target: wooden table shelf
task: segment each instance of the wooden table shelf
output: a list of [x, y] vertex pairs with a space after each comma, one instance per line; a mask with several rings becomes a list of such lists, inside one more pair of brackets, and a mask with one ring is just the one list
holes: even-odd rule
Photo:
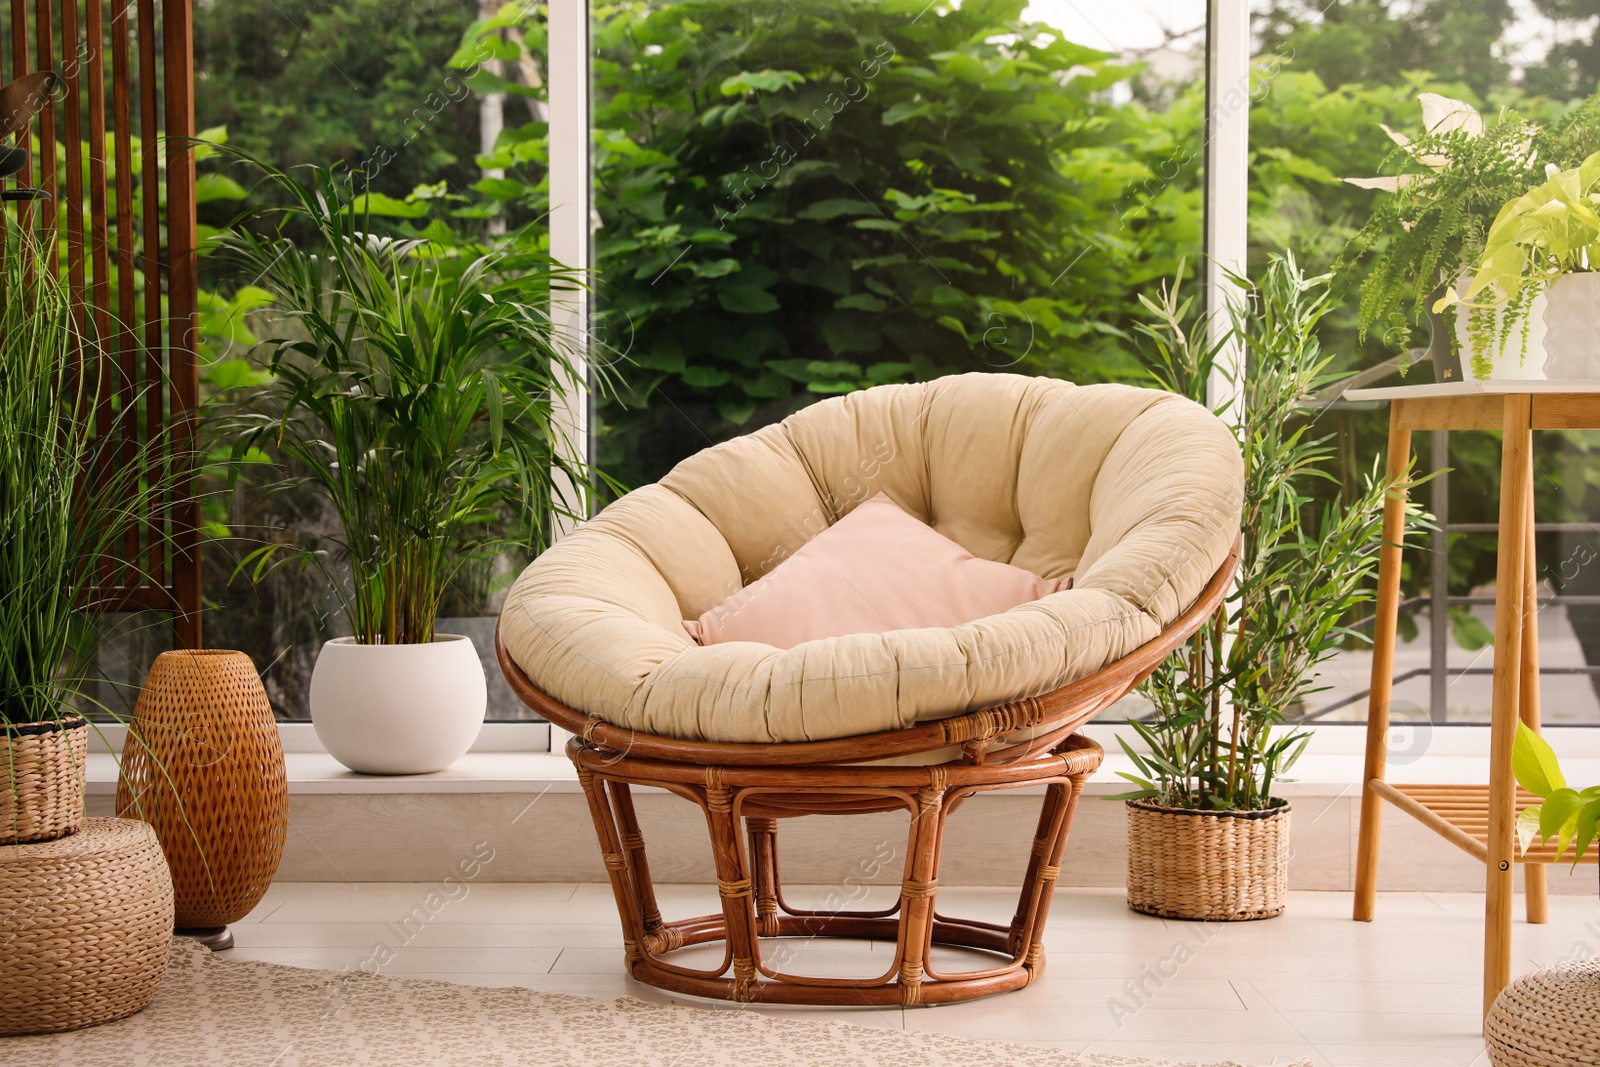
[[[1369, 784], [1372, 789], [1396, 807], [1408, 813], [1481, 862], [1487, 862], [1488, 820], [1490, 789], [1489, 785], [1406, 785], [1377, 780]], [[1554, 842], [1533, 844], [1526, 853], [1518, 852], [1513, 862], [1539, 864], [1558, 863]], [[1516, 809], [1519, 814], [1526, 808], [1538, 803], [1539, 798], [1519, 788], [1516, 794]], [[1598, 850], [1590, 849], [1581, 863], [1595, 864]], [[1571, 850], [1560, 862], [1571, 862]]]
[[1385, 802], [1412, 816], [1485, 864], [1485, 950], [1483, 1006], [1485, 1013], [1510, 979], [1514, 868], [1523, 862], [1528, 922], [1548, 921], [1546, 865], [1555, 860], [1553, 849], [1545, 845], [1519, 856], [1514, 823], [1518, 811], [1534, 799], [1517, 790], [1510, 762], [1518, 721], [1538, 730], [1540, 723], [1536, 570], [1534, 537], [1532, 431], [1550, 429], [1600, 429], [1600, 380], [1566, 381], [1450, 382], [1446, 383], [1348, 391], [1346, 399], [1390, 402], [1387, 476], [1397, 482], [1409, 473], [1413, 431], [1498, 431], [1502, 434], [1489, 781], [1487, 786], [1402, 786], [1386, 781], [1387, 740], [1393, 682], [1405, 509], [1404, 492], [1394, 492], [1386, 503], [1380, 560], [1353, 917], [1360, 922], [1374, 919], [1382, 810]]

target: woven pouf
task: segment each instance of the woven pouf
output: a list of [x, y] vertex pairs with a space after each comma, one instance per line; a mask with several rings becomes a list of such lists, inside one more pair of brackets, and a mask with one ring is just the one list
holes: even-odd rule
[[90, 818], [80, 833], [49, 842], [0, 847], [0, 1034], [37, 1033], [73, 1029], [121, 1018], [148, 1004], [166, 970], [171, 943], [173, 897], [168, 869], [152, 830], [133, 820]]
[[1498, 995], [1484, 1022], [1484, 1035], [1490, 1062], [1496, 1067], [1589, 1067], [1600, 1062], [1600, 960], [1585, 960], [1536, 971], [1516, 979]]
[[1162, 807], [1146, 801], [1128, 801], [1128, 903], [1134, 911], [1169, 918], [1211, 921], [1235, 921], [1268, 918], [1281, 914], [1286, 906], [1290, 818], [1290, 805], [1252, 812], [1206, 812]]
[[77, 832], [83, 824], [88, 725], [84, 719], [72, 715], [65, 719], [21, 724], [0, 724], [0, 791], [0, 845], [48, 840]]
[[153, 663], [130, 722], [117, 794], [117, 813], [123, 817], [143, 819], [154, 827], [168, 860], [174, 885], [176, 922], [179, 928], [219, 928], [243, 918], [262, 899], [276, 872], [286, 840], [288, 793], [282, 746], [270, 704], [252, 660], [242, 652], [217, 650], [179, 650], [161, 654]]

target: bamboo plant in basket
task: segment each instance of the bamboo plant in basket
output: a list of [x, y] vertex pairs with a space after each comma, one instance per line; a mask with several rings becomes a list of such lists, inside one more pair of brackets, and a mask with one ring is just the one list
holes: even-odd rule
[[138, 583], [127, 574], [106, 574], [102, 560], [146, 515], [140, 498], [160, 489], [173, 465], [152, 462], [160, 441], [136, 445], [120, 431], [133, 410], [108, 412], [99, 402], [97, 371], [111, 364], [91, 330], [92, 318], [60, 281], [45, 251], [55, 238], [21, 231], [8, 216], [4, 216], [0, 268], [0, 510], [6, 517], [0, 525], [0, 743], [0, 844], [41, 841], [72, 834], [84, 824], [83, 776], [89, 726], [73, 707], [86, 701], [72, 654], [86, 630], [85, 612], [106, 589]]
[[434, 633], [440, 600], [462, 566], [511, 548], [537, 552], [548, 542], [555, 515], [582, 518], [591, 474], [562, 425], [557, 398], [585, 382], [575, 351], [553, 324], [548, 307], [579, 280], [526, 240], [486, 248], [450, 244], [421, 232], [380, 235], [369, 200], [331, 171], [305, 167], [306, 182], [231, 148], [222, 150], [259, 171], [280, 206], [218, 238], [223, 256], [274, 296], [262, 313], [267, 336], [259, 348], [269, 379], [219, 426], [240, 461], [255, 447], [275, 452], [282, 464], [268, 488], [304, 487], [322, 499], [339, 524], [339, 534], [314, 545], [269, 544], [245, 560], [258, 574], [277, 557], [321, 569], [354, 634], [324, 643], [310, 683], [311, 716], [319, 737], [334, 757], [360, 773], [403, 774], [437, 771], [464, 755], [481, 728], [486, 708], [486, 678], [470, 637]]
[[1375, 471], [1351, 497], [1319, 507], [1310, 496], [1316, 482], [1330, 480], [1331, 436], [1317, 433], [1315, 397], [1340, 379], [1319, 347], [1316, 327], [1329, 309], [1328, 276], [1306, 278], [1291, 256], [1272, 260], [1258, 285], [1236, 279], [1243, 294], [1226, 309], [1228, 330], [1215, 332], [1168, 288], [1160, 301], [1144, 300], [1155, 321], [1142, 331], [1150, 343], [1146, 364], [1163, 387], [1202, 401], [1224, 343], [1237, 342], [1246, 362], [1237, 408], [1217, 409], [1235, 428], [1244, 451], [1247, 478], [1238, 581], [1215, 619], [1153, 674], [1142, 690], [1154, 705], [1153, 719], [1130, 723], [1142, 746], [1121, 742], [1136, 771], [1125, 776], [1139, 788], [1122, 796], [1129, 811], [1129, 903], [1137, 911], [1178, 918], [1247, 920], [1280, 914], [1286, 897], [1290, 806], [1273, 790], [1310, 741], [1308, 733], [1286, 726], [1286, 714], [1317, 689], [1315, 670], [1343, 644], [1360, 636], [1350, 625], [1352, 611], [1371, 599], [1388, 484]]

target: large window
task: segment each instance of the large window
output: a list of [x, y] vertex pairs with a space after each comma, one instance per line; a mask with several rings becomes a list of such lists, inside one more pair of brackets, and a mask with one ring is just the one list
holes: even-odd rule
[[[1562, 21], [1572, 5], [1555, 0], [1458, 6], [1438, 0], [1254, 0], [1219, 0], [1142, 0], [1111, 6], [1060, 0], [774, 0], [590, 1], [587, 64], [576, 34], [554, 39], [548, 6], [479, 0], [199, 0], [196, 15], [199, 124], [279, 164], [369, 165], [399, 227], [489, 238], [506, 233], [592, 257], [594, 286], [580, 315], [602, 389], [588, 426], [593, 457], [625, 487], [654, 480], [683, 456], [841, 391], [968, 370], [1016, 371], [1085, 381], [1136, 380], [1140, 296], [1181, 275], [1193, 295], [1207, 296], [1208, 255], [1254, 268], [1290, 249], [1312, 273], [1338, 269], [1321, 343], [1348, 369], [1370, 371], [1428, 343], [1421, 320], [1360, 332], [1358, 301], [1372, 258], [1340, 259], [1382, 193], [1338, 180], [1379, 174], [1396, 145], [1381, 127], [1420, 134], [1424, 91], [1472, 103], [1492, 126], [1508, 108], [1544, 124], [1558, 121], [1600, 78], [1594, 19]], [[1487, 720], [1497, 442], [1484, 434], [1420, 443], [1422, 464], [1453, 469], [1422, 493], [1448, 526], [1432, 543], [1449, 552], [1409, 559], [1397, 698], [1437, 721]], [[331, 517], [291, 493], [235, 497], [230, 513], [214, 509], [206, 572], [208, 644], [246, 649], [262, 667], [279, 716], [301, 719], [315, 651], [343, 625], [314, 577], [285, 568], [253, 586], [232, 571], [253, 542], [326, 536]], [[1600, 561], [1590, 435], [1549, 433], [1541, 439], [1538, 476], [1547, 716], [1553, 721], [1600, 722]], [[207, 388], [222, 392], [250, 373], [240, 358], [255, 322], [247, 281], [204, 272]], [[524, 561], [507, 557], [475, 573], [452, 594], [445, 625], [477, 639], [492, 681], [491, 718], [523, 716], [489, 657], [497, 599]], [[1384, 412], [1339, 401], [1320, 420], [1338, 438], [1344, 484], [1356, 485], [1383, 447]], [[1355, 648], [1335, 659], [1304, 715], [1319, 722], [1362, 718], [1369, 658]], [[107, 672], [134, 683], [161, 642], [158, 627], [127, 619], [100, 655]], [[203, 183], [202, 223], [226, 226], [250, 191], [216, 178]], [[584, 9], [562, 0], [555, 13], [572, 20]]]

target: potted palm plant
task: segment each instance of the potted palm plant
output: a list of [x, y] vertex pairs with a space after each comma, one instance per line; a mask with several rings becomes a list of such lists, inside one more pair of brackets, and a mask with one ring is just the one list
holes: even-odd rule
[[1600, 378], [1600, 346], [1593, 326], [1600, 320], [1600, 152], [1567, 170], [1549, 163], [1544, 182], [1504, 204], [1489, 231], [1469, 284], [1460, 293], [1445, 293], [1439, 306], [1460, 302], [1476, 311], [1503, 308], [1508, 321], [1517, 322], [1529, 319], [1532, 295], [1543, 293], [1547, 302], [1543, 311], [1547, 376], [1555, 378]]
[[1161, 301], [1144, 300], [1155, 321], [1141, 331], [1152, 344], [1146, 361], [1161, 386], [1203, 402], [1223, 344], [1237, 342], [1247, 365], [1238, 387], [1240, 405], [1218, 409], [1234, 425], [1244, 451], [1246, 480], [1240, 572], [1216, 619], [1154, 673], [1142, 690], [1155, 707], [1150, 720], [1130, 722], [1140, 747], [1118, 738], [1135, 771], [1122, 774], [1138, 788], [1122, 796], [1129, 814], [1129, 903], [1135, 910], [1163, 916], [1211, 920], [1262, 919], [1282, 912], [1287, 890], [1290, 805], [1273, 791], [1307, 745], [1309, 734], [1286, 726], [1288, 713], [1316, 689], [1315, 668], [1356, 635], [1350, 624], [1351, 611], [1371, 599], [1369, 580], [1376, 570], [1384, 501], [1390, 488], [1375, 472], [1352, 497], [1319, 506], [1311, 495], [1318, 481], [1330, 481], [1331, 435], [1316, 435], [1316, 397], [1340, 379], [1317, 343], [1317, 325], [1329, 309], [1328, 275], [1307, 279], [1291, 257], [1273, 258], [1258, 285], [1236, 278], [1244, 294], [1227, 308], [1229, 328], [1217, 335], [1167, 288]]
[[547, 543], [556, 514], [581, 518], [590, 474], [555, 417], [552, 398], [563, 381], [583, 381], [546, 310], [552, 289], [575, 284], [570, 274], [517, 241], [496, 248], [447, 247], [420, 235], [384, 236], [349, 184], [327, 171], [308, 167], [306, 183], [233, 149], [225, 150], [258, 170], [280, 204], [219, 238], [219, 250], [273, 296], [259, 348], [268, 378], [219, 424], [232, 445], [236, 472], [256, 448], [274, 452], [285, 464], [272, 487], [304, 486], [322, 497], [336, 516], [341, 532], [323, 545], [267, 545], [245, 558], [253, 574], [287, 560], [321, 568], [352, 632], [324, 643], [313, 673], [309, 710], [318, 735], [332, 756], [359, 773], [408, 774], [441, 770], [465, 753], [481, 729], [486, 707], [486, 678], [469, 637], [434, 632], [439, 602], [460, 568], [513, 546], [538, 551]]
[[79, 831], [84, 819], [83, 779], [89, 725], [75, 708], [87, 701], [73, 655], [87, 632], [86, 612], [118, 585], [138, 585], [127, 574], [106, 572], [108, 551], [141, 521], [141, 496], [161, 489], [147, 476], [149, 448], [141, 445], [130, 458], [122, 449], [133, 447], [120, 431], [123, 412], [105, 412], [98, 401], [96, 368], [106, 365], [89, 316], [61, 282], [46, 252], [55, 237], [21, 231], [9, 215], [0, 214], [3, 258], [0, 262], [0, 514], [0, 681], [0, 844], [46, 841]]

